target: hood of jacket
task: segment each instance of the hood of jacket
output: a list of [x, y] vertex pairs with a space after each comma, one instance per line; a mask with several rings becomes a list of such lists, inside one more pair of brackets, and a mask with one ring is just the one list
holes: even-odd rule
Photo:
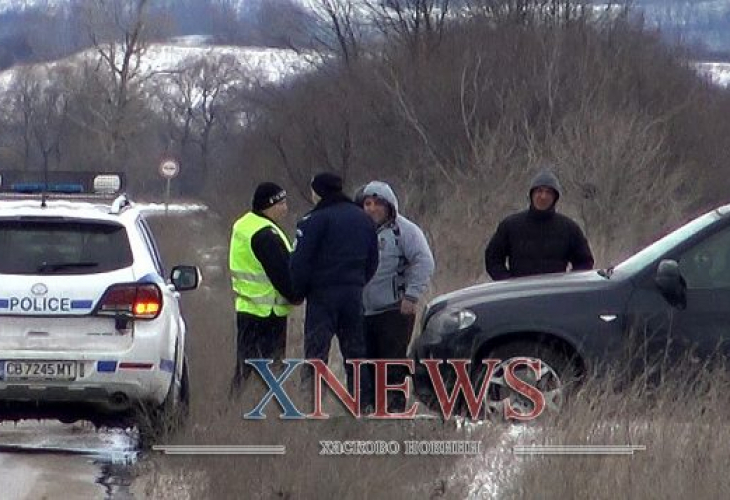
[[372, 181], [364, 187], [362, 194], [362, 199], [368, 196], [376, 197], [385, 200], [391, 208], [393, 218], [397, 217], [399, 209], [398, 200], [390, 185], [381, 181]]
[[556, 175], [548, 169], [543, 169], [531, 180], [528, 193], [529, 197], [532, 198], [532, 191], [538, 187], [544, 186], [553, 189], [557, 195], [555, 201], [556, 204], [562, 193], [562, 188]]
[[[556, 175], [548, 168], [544, 168], [533, 178], [530, 184], [528, 194], [530, 202], [528, 212], [531, 218], [539, 220], [546, 220], [552, 218], [555, 213], [557, 203], [562, 193], [562, 189]], [[534, 207], [532, 200], [533, 190], [539, 187], [549, 187], [555, 191], [556, 196], [552, 206], [544, 210], [539, 210]]]

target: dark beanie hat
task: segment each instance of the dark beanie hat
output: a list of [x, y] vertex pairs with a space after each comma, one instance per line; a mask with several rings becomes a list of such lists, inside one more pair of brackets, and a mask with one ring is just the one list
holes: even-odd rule
[[269, 182], [263, 182], [257, 186], [256, 190], [255, 190], [252, 202], [252, 207], [254, 211], [259, 211], [264, 210], [272, 206], [286, 198], [286, 191], [275, 183]]
[[318, 195], [322, 198], [326, 198], [334, 194], [341, 192], [343, 188], [342, 178], [334, 173], [324, 172], [314, 176], [311, 182], [311, 187], [317, 195]]

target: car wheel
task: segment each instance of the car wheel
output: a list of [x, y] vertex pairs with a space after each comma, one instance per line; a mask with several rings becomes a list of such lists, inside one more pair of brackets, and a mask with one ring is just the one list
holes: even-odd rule
[[154, 443], [165, 439], [179, 430], [185, 423], [189, 415], [189, 404], [190, 392], [187, 357], [184, 355], [180, 379], [178, 380], [173, 379], [165, 399], [162, 404], [155, 408], [143, 407], [138, 418], [139, 446], [146, 449]]
[[[412, 376], [415, 394], [416, 398], [432, 413], [437, 415], [441, 415], [442, 411], [440, 402], [436, 395], [431, 378], [426, 368], [423, 364], [417, 362], [415, 365], [415, 370]], [[449, 394], [452, 393], [456, 380], [453, 370], [445, 361], [439, 368], [440, 373], [445, 387]], [[458, 402], [454, 412], [460, 412]]]
[[[515, 342], [509, 344], [501, 345], [489, 352], [488, 358], [501, 360], [494, 370], [487, 393], [487, 401], [484, 407], [484, 417], [492, 416], [501, 419], [505, 418], [505, 407], [508, 402], [512, 409], [522, 415], [527, 415], [534, 411], [534, 402], [508, 385], [506, 379], [506, 372], [510, 364], [519, 358], [528, 358], [537, 359], [541, 361], [540, 374], [525, 365], [514, 366], [514, 375], [522, 381], [537, 389], [542, 393], [545, 403], [544, 411], [557, 412], [564, 405], [568, 391], [577, 380], [577, 372], [568, 355], [551, 345], [543, 345], [532, 342]], [[481, 388], [486, 371], [480, 362], [474, 365], [483, 368], [476, 372], [474, 378], [475, 390]]]

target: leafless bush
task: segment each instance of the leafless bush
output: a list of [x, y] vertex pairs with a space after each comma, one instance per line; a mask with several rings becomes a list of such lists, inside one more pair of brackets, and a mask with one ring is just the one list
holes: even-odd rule
[[[633, 251], [680, 218], [715, 199], [728, 147], [722, 136], [730, 124], [717, 110], [726, 100], [691, 71], [681, 51], [665, 46], [623, 16], [596, 20], [580, 13], [578, 3], [547, 2], [540, 5], [545, 11], [576, 7], [575, 15], [515, 27], [514, 19], [459, 16], [444, 25], [438, 41], [426, 54], [384, 42], [366, 47], [368, 56], [345, 61], [330, 57], [323, 71], [308, 75], [284, 88], [254, 96], [259, 112], [245, 136], [246, 152], [255, 152], [258, 165], [272, 167], [287, 176], [305, 198], [311, 173], [323, 169], [339, 171], [352, 191], [361, 183], [376, 177], [389, 181], [404, 200], [403, 211], [426, 228], [437, 255], [437, 288], [468, 284], [483, 276], [483, 248], [499, 220], [510, 212], [527, 207], [527, 179], [541, 160], [555, 160], [566, 185], [560, 208], [577, 217], [589, 235], [600, 264], [609, 264]], [[627, 219], [640, 212], [653, 214], [637, 224], [624, 224]]]
[[730, 490], [730, 483], [725, 472], [730, 456], [723, 443], [730, 430], [724, 417], [730, 407], [730, 400], [724, 388], [728, 382], [728, 368], [721, 362], [706, 366], [687, 356], [666, 367], [649, 384], [646, 377], [640, 376], [628, 385], [617, 373], [602, 373], [600, 377], [590, 378], [562, 411], [531, 430], [522, 445], [629, 445], [646, 447], [630, 456], [537, 456], [519, 461], [517, 478], [507, 490], [510, 495], [553, 498], [589, 495], [593, 498], [638, 497], [683, 498], [690, 494], [704, 497], [724, 497]]
[[[617, 256], [628, 257], [627, 250], [635, 248], [649, 236], [656, 234], [657, 229], [678, 221], [695, 199], [691, 196], [682, 196], [681, 189], [690, 182], [690, 172], [671, 166], [668, 161], [667, 135], [661, 119], [648, 119], [635, 112], [615, 110], [608, 111], [596, 106], [579, 115], [567, 116], [549, 144], [552, 155], [560, 169], [561, 178], [568, 192], [574, 194], [571, 200], [576, 206], [586, 233], [595, 250], [596, 264], [604, 266], [614, 263]], [[644, 214], [653, 214], [647, 219]]]

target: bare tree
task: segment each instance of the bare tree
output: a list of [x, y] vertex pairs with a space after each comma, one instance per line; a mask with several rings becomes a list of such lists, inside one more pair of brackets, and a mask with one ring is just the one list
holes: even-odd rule
[[597, 262], [606, 265], [642, 244], [650, 231], [674, 222], [685, 212], [693, 200], [693, 196], [677, 196], [689, 183], [689, 173], [679, 166], [672, 167], [668, 161], [668, 149], [665, 120], [647, 117], [637, 110], [615, 110], [593, 105], [590, 109], [566, 117], [557, 133], [548, 143], [550, 155], [557, 161], [562, 179], [570, 192], [575, 193], [573, 199], [589, 239], [597, 254]]
[[314, 32], [317, 21], [315, 14], [296, 0], [248, 0], [245, 4], [246, 11], [241, 17], [241, 21], [245, 23], [247, 39], [254, 43], [266, 46], [287, 47], [297, 50], [313, 48], [311, 36]]
[[142, 62], [151, 41], [166, 27], [162, 19], [150, 19], [149, 14], [150, 0], [89, 0], [84, 6], [84, 19], [89, 37], [99, 58], [95, 71], [99, 76], [98, 81], [106, 93], [104, 108], [99, 108], [97, 114], [103, 127], [106, 138], [104, 145], [105, 151], [110, 160], [119, 160], [121, 156], [119, 149], [120, 145], [126, 142], [128, 136], [134, 129], [134, 118], [130, 112], [130, 104], [136, 99], [139, 86], [144, 77]]
[[11, 117], [18, 122], [22, 138], [24, 168], [36, 167], [36, 161], [39, 157], [44, 168], [49, 168], [52, 158], [57, 166], [61, 161], [61, 144], [63, 135], [67, 132], [68, 108], [68, 90], [66, 86], [70, 69], [62, 66], [50, 69], [44, 66], [24, 67], [17, 70], [8, 92], [10, 99], [12, 113]]
[[55, 69], [51, 79], [49, 79], [52, 83], [42, 89], [39, 98], [35, 103], [36, 111], [31, 126], [34, 139], [42, 159], [44, 169], [50, 168], [51, 157], [55, 160], [55, 164], [59, 165], [62, 160], [62, 153], [61, 149], [62, 139], [67, 130], [69, 101], [65, 83], [72, 69], [60, 67]]
[[440, 43], [446, 26], [451, 0], [388, 0], [382, 1], [364, 0], [370, 13], [370, 18], [375, 27], [387, 38], [399, 41], [407, 46], [412, 54], [427, 54]]
[[[211, 158], [214, 147], [213, 139], [217, 130], [229, 123], [231, 117], [242, 111], [234, 99], [239, 87], [247, 85], [242, 67], [233, 55], [218, 55], [198, 58], [191, 58], [182, 62], [179, 68], [171, 72], [158, 89], [157, 96], [167, 118], [170, 140], [176, 143], [184, 157], [190, 158], [195, 157], [199, 176], [195, 179], [204, 186], [208, 176]], [[199, 150], [197, 155], [190, 154], [190, 149], [193, 145]], [[189, 167], [193, 166], [192, 160]]]
[[354, 0], [312, 0], [312, 6], [320, 26], [320, 32], [314, 35], [314, 42], [323, 52], [337, 54], [348, 67], [354, 63], [361, 55], [363, 39], [362, 28], [363, 14], [359, 8], [359, 3]]
[[[473, 14], [478, 14], [498, 22], [506, 21], [523, 24], [538, 21], [542, 23], [546, 21], [559, 22], [570, 21], [584, 16], [593, 10], [592, 2], [588, 0], [466, 0], [468, 10]], [[618, 2], [626, 3], [622, 0], [617, 1], [610, 0], [601, 4], [606, 9], [613, 9]]]
[[10, 89], [9, 93], [12, 97], [14, 116], [19, 123], [22, 135], [23, 153], [23, 165], [25, 169], [28, 169], [31, 162], [31, 158], [33, 142], [33, 124], [35, 120], [35, 104], [39, 99], [41, 91], [41, 81], [31, 70], [26, 69], [18, 71]]

